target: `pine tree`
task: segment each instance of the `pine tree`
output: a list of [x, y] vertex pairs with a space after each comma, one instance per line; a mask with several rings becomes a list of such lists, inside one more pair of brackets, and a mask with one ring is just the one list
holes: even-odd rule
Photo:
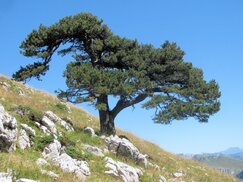
[[[201, 122], [207, 122], [210, 115], [216, 113], [220, 108], [220, 103], [219, 101], [220, 93], [218, 84], [213, 80], [206, 82], [203, 77], [203, 73], [201, 69], [193, 67], [192, 64], [183, 60], [184, 52], [175, 43], [165, 42], [160, 48], [156, 48], [151, 45], [141, 44], [136, 41], [121, 37], [113, 34], [109, 28], [101, 20], [89, 13], [81, 13], [74, 16], [69, 16], [62, 19], [58, 22], [49, 27], [40, 25], [38, 30], [33, 30], [22, 43], [20, 47], [24, 56], [37, 58], [40, 60], [22, 68], [13, 75], [14, 79], [18, 81], [25, 81], [33, 77], [38, 79], [47, 72], [49, 68], [49, 64], [54, 53], [63, 56], [68, 54], [72, 54], [73, 60], [67, 64], [67, 68], [64, 72], [68, 89], [64, 91], [60, 90], [58, 93], [59, 97], [67, 100], [73, 103], [92, 102], [99, 111], [100, 125], [100, 132], [103, 134], [115, 134], [114, 120], [119, 112], [128, 107], [144, 101], [142, 107], [149, 109], [155, 109], [155, 115], [153, 119], [155, 123], [169, 124], [174, 120], [182, 120], [192, 116]], [[109, 100], [112, 96], [118, 100], [114, 108], [109, 108]]]

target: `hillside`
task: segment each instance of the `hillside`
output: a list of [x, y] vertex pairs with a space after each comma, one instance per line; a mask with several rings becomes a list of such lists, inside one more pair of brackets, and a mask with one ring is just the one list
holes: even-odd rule
[[[122, 136], [116, 139], [124, 143], [128, 143], [129, 151], [120, 149], [120, 152], [111, 150], [116, 143], [109, 143], [109, 140], [114, 142], [113, 137], [100, 137], [95, 134], [86, 133], [83, 128], [87, 126], [92, 127], [97, 132], [99, 129], [99, 124], [97, 119], [80, 108], [68, 103], [62, 102], [54, 96], [44, 92], [36, 90], [28, 86], [12, 81], [4, 76], [0, 76], [0, 103], [3, 107], [8, 114], [16, 118], [17, 122], [17, 127], [8, 126], [8, 130], [18, 130], [18, 138], [16, 151], [10, 147], [14, 151], [10, 152], [4, 151], [0, 152], [0, 178], [1, 172], [10, 173], [15, 179], [26, 178], [45, 182], [58, 181], [68, 182], [75, 181], [82, 181], [80, 175], [85, 176], [86, 181], [95, 182], [105, 182], [124, 181], [124, 174], [119, 171], [116, 173], [111, 169], [113, 164], [114, 170], [119, 170], [118, 165], [125, 165], [119, 162], [112, 163], [111, 161], [120, 161], [128, 165], [125, 170], [132, 169], [130, 181], [136, 181], [133, 175], [139, 175], [139, 181], [146, 182], [161, 182], [165, 181], [174, 182], [180, 181], [193, 182], [226, 182], [237, 181], [236, 179], [226, 174], [220, 172], [203, 164], [182, 158], [165, 151], [158, 146], [149, 142], [139, 138], [130, 133], [117, 129], [117, 135]], [[30, 141], [29, 147], [27, 144], [25, 149], [20, 149], [20, 140], [23, 131], [32, 131], [28, 133]], [[72, 163], [78, 164], [79, 168], [72, 171], [69, 169], [70, 165], [66, 163], [64, 164], [59, 161], [52, 160], [54, 155], [58, 155], [56, 159], [60, 159], [65, 156]], [[53, 117], [57, 124], [49, 123], [51, 127], [44, 134], [44, 121], [49, 121], [46, 117]], [[41, 158], [45, 158], [48, 162], [38, 166], [35, 162]], [[136, 157], [132, 156], [124, 155], [130, 153], [130, 149], [139, 153]], [[97, 155], [89, 150], [89, 148], [95, 149], [96, 152], [102, 152]], [[0, 139], [0, 149], [6, 142]], [[55, 146], [59, 151], [54, 151]], [[55, 175], [50, 176], [50, 171]], [[30, 129], [25, 129], [27, 125]], [[119, 143], [119, 147], [124, 146]], [[2, 131], [0, 125], [0, 132]]]

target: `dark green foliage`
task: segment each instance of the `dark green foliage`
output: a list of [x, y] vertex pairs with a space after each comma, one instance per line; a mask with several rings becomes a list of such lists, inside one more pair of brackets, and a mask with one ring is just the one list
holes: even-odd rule
[[55, 106], [57, 108], [60, 110], [65, 111], [69, 110], [68, 109], [66, 105], [61, 103], [56, 103]]
[[70, 146], [65, 148], [65, 152], [73, 158], [80, 160], [88, 161], [92, 158], [92, 154], [87, 152], [82, 151], [81, 149], [76, 147]]
[[[160, 48], [156, 48], [151, 45], [140, 44], [136, 40], [132, 40], [114, 35], [104, 23], [96, 17], [88, 13], [81, 13], [74, 16], [69, 16], [62, 19], [57, 23], [48, 27], [41, 25], [38, 30], [33, 30], [21, 44], [22, 54], [28, 57], [36, 57], [42, 60], [19, 70], [13, 77], [17, 80], [25, 80], [32, 77], [38, 77], [46, 73], [49, 68], [49, 63], [55, 51], [62, 56], [71, 53], [75, 61], [68, 63], [65, 74], [68, 89], [65, 91], [59, 91], [59, 97], [74, 103], [78, 103], [87, 101], [93, 103], [99, 111], [100, 119], [101, 133], [111, 134], [115, 134], [114, 123], [114, 119], [121, 110], [146, 100], [142, 107], [149, 109], [153, 108], [156, 110], [154, 120], [157, 123], [163, 123], [167, 124], [174, 120], [182, 120], [192, 116], [201, 122], [207, 122], [210, 115], [216, 113], [220, 107], [219, 99], [220, 95], [219, 88], [217, 84], [214, 80], [207, 82], [203, 79], [203, 74], [202, 70], [193, 67], [191, 63], [183, 61], [184, 52], [175, 43], [165, 42]], [[109, 108], [109, 96], [117, 97], [117, 103], [114, 108]]]
[[54, 137], [51, 135], [46, 135], [42, 136], [38, 136], [34, 138], [35, 148], [36, 150], [43, 151], [43, 150], [47, 144], [48, 144], [54, 141]]

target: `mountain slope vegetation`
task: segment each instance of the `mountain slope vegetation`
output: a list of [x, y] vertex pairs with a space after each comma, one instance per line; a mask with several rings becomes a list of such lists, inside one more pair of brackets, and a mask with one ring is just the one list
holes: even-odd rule
[[[121, 179], [104, 173], [106, 171], [104, 160], [89, 153], [82, 148], [81, 144], [87, 144], [100, 147], [101, 148], [105, 146], [104, 142], [100, 137], [93, 138], [82, 131], [85, 126], [91, 126], [95, 131], [99, 131], [99, 124], [98, 119], [80, 108], [60, 100], [53, 95], [37, 90], [18, 82], [13, 81], [3, 76], [0, 76], [0, 103], [4, 106], [5, 110], [15, 117], [18, 123], [18, 128], [21, 123], [27, 124], [37, 131], [33, 147], [24, 150], [17, 148], [16, 151], [10, 153], [4, 152], [0, 152], [0, 172], [7, 172], [10, 168], [17, 178], [26, 178], [38, 180], [46, 182], [54, 180], [50, 176], [41, 173], [40, 168], [36, 165], [36, 161], [42, 154], [42, 149], [48, 142], [49, 138], [39, 139], [43, 135], [30, 119], [34, 117], [41, 117], [44, 112], [51, 111], [65, 120], [69, 120], [76, 132], [68, 133], [62, 129], [63, 136], [60, 142], [66, 145], [66, 152], [72, 156], [86, 161], [89, 165], [91, 174], [86, 181], [97, 182], [108, 182], [121, 181]], [[156, 167], [147, 166], [147, 168], [139, 166], [132, 160], [125, 156], [121, 156], [110, 153], [106, 154], [107, 156], [133, 166], [141, 169], [143, 173], [139, 180], [143, 182], [155, 182], [160, 181], [160, 175], [164, 176], [169, 181], [206, 182], [231, 182], [237, 180], [231, 176], [220, 172], [203, 164], [190, 160], [186, 160], [180, 157], [165, 151], [158, 146], [154, 144], [137, 137], [131, 133], [117, 129], [117, 135], [123, 136], [129, 139], [143, 154], [147, 154], [149, 162], [158, 166]], [[58, 167], [51, 164], [43, 167], [47, 170], [52, 170], [60, 176], [54, 181], [80, 181], [72, 174], [64, 172]], [[24, 108], [31, 112], [23, 117], [16, 112], [16, 108]], [[176, 177], [175, 173], [182, 173], [182, 176]]]

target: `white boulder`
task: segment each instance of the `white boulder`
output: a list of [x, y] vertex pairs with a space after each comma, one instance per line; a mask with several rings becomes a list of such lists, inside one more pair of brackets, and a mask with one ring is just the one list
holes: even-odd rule
[[70, 131], [74, 131], [74, 130], [71, 124], [63, 120], [51, 111], [46, 111], [44, 114], [45, 116], [55, 123], [57, 123], [61, 125], [65, 130]]
[[84, 144], [83, 147], [90, 153], [91, 153], [96, 156], [100, 157], [104, 157], [104, 155], [101, 149], [97, 147], [92, 146], [87, 144]]
[[41, 166], [50, 164], [46, 161], [46, 160], [42, 158], [38, 158], [36, 162], [36, 165], [40, 167]]
[[105, 163], [105, 167], [110, 169], [109, 171], [105, 171], [105, 174], [108, 174], [113, 175], [117, 177], [119, 177], [125, 182], [139, 182], [139, 175], [140, 177], [143, 173], [140, 169], [136, 168], [135, 168], [124, 163], [118, 161], [114, 161], [114, 160], [108, 157], [106, 157], [104, 158], [106, 165]]
[[95, 136], [97, 136], [95, 133], [94, 129], [90, 127], [84, 127], [83, 131], [86, 133], [90, 134], [92, 137]]
[[12, 182], [12, 176], [8, 173], [0, 172], [0, 182]]
[[30, 141], [30, 139], [27, 133], [24, 129], [21, 129], [20, 132], [19, 141], [18, 139], [18, 144], [20, 149], [25, 149], [30, 147], [31, 146]]
[[0, 150], [11, 151], [15, 150], [16, 148], [17, 134], [18, 136], [17, 122], [15, 118], [7, 113], [2, 105], [0, 105]]
[[43, 155], [45, 159], [51, 160], [54, 164], [60, 167], [63, 171], [72, 173], [76, 175], [79, 179], [83, 180], [88, 176], [90, 175], [90, 170], [87, 162], [74, 159], [67, 154], [66, 153], [62, 153], [62, 150], [60, 142], [56, 140], [53, 141], [55, 142], [53, 142], [46, 147], [45, 147], [43, 152], [42, 155]]
[[114, 153], [119, 154], [117, 155], [127, 156], [135, 160], [137, 164], [141, 165], [142, 166], [147, 167], [148, 162], [146, 157], [148, 156], [143, 154], [142, 154], [130, 141], [125, 138], [120, 138], [116, 135], [114, 136], [112, 135], [108, 137], [102, 137], [107, 145], [109, 150]]

